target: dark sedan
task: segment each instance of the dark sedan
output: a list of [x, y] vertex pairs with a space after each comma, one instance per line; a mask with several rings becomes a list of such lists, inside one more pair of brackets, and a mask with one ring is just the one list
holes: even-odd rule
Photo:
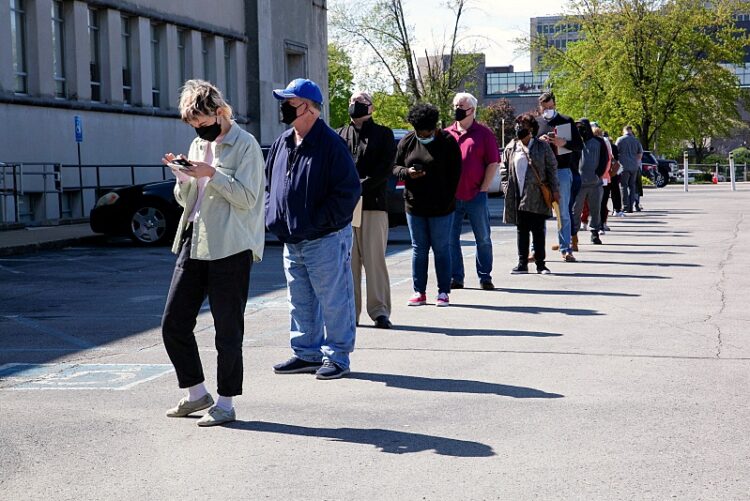
[[129, 237], [138, 244], [149, 246], [169, 243], [174, 235], [183, 208], [175, 201], [173, 193], [174, 181], [168, 180], [115, 189], [100, 197], [90, 215], [90, 226], [94, 232]]

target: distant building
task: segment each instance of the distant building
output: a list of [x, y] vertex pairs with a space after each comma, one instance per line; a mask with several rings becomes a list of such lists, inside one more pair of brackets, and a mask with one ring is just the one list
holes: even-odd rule
[[[580, 25], [576, 23], [564, 23], [565, 18], [562, 16], [548, 16], [544, 17], [534, 17], [530, 18], [530, 33], [532, 37], [540, 37], [546, 40], [548, 48], [552, 46], [563, 51], [567, 50], [568, 44], [577, 41], [581, 38], [580, 29]], [[542, 57], [538, 50], [534, 48], [530, 55], [531, 70], [536, 72], [541, 64]]]
[[235, 111], [237, 122], [253, 133], [261, 144], [269, 144], [286, 128], [279, 118], [278, 105], [271, 92], [299, 76], [314, 79], [327, 97], [327, 0], [223, 0], [216, 4], [194, 0], [0, 0], [0, 134], [0, 162], [25, 163], [23, 180], [0, 168], [0, 222], [41, 220], [87, 215], [98, 193], [82, 186], [129, 184], [133, 176], [140, 182], [162, 174], [153, 170], [110, 170], [94, 177], [93, 168], [79, 174], [64, 168], [53, 186], [52, 164], [78, 164], [73, 116], [81, 118], [83, 137], [81, 153], [83, 165], [136, 164], [158, 164], [164, 152], [186, 153], [195, 132], [179, 120], [177, 105], [179, 89], [184, 81], [195, 77], [210, 80], [221, 88]]

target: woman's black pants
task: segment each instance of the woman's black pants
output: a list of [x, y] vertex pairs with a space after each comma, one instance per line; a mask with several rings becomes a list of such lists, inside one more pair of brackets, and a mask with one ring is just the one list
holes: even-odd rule
[[534, 251], [534, 258], [537, 269], [543, 269], [545, 266], [546, 253], [545, 248], [545, 237], [544, 228], [547, 217], [545, 215], [519, 210], [517, 214], [517, 235], [518, 257], [519, 264], [527, 265], [529, 252], [530, 241], [529, 234], [533, 235]]
[[180, 389], [193, 386], [205, 381], [194, 330], [203, 301], [208, 298], [215, 328], [215, 345], [217, 352], [217, 378], [219, 395], [229, 397], [242, 394], [243, 369], [242, 346], [244, 331], [244, 312], [249, 290], [249, 276], [253, 258], [250, 250], [212, 261], [190, 259], [191, 233], [190, 229], [183, 234], [180, 251], [173, 274], [162, 320], [162, 334], [166, 350], [175, 368]]

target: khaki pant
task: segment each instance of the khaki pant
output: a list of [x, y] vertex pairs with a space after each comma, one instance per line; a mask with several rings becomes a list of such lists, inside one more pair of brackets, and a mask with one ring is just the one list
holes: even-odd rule
[[390, 318], [391, 306], [390, 281], [385, 259], [388, 234], [388, 216], [386, 211], [364, 210], [362, 213], [361, 226], [353, 228], [354, 234], [352, 249], [352, 271], [354, 284], [356, 316], [358, 321], [362, 305], [361, 287], [362, 266], [364, 266], [366, 277], [367, 312], [371, 319], [375, 320], [378, 316], [384, 315]]

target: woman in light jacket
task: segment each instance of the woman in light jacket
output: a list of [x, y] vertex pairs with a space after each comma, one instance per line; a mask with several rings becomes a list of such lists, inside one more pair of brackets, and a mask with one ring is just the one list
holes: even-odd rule
[[[179, 387], [188, 389], [188, 395], [166, 413], [170, 417], [183, 417], [210, 407], [208, 412], [196, 423], [200, 426], [212, 426], [236, 420], [232, 397], [242, 394], [243, 377], [242, 344], [244, 332], [244, 313], [249, 287], [249, 276], [252, 263], [261, 260], [265, 242], [264, 223], [264, 163], [261, 149], [254, 137], [232, 121], [232, 109], [215, 86], [203, 80], [189, 80], [185, 84], [180, 97], [179, 107], [182, 120], [194, 128], [198, 137], [193, 140], [188, 153], [189, 166], [177, 168], [175, 154], [167, 153], [162, 162], [169, 165], [177, 178], [174, 191], [177, 202], [184, 207], [172, 250], [178, 255], [162, 319], [162, 332], [166, 350], [175, 368]], [[205, 298], [208, 298], [216, 332], [218, 400], [216, 404], [204, 384], [204, 375], [194, 332], [197, 317]]]
[[557, 164], [554, 153], [548, 143], [535, 139], [539, 126], [534, 116], [530, 112], [517, 116], [515, 123], [515, 138], [507, 146], [503, 153], [503, 166], [501, 170], [502, 185], [505, 197], [503, 219], [505, 223], [514, 224], [517, 228], [518, 263], [511, 273], [528, 273], [529, 233], [533, 234], [534, 260], [538, 273], [549, 275], [550, 271], [545, 265], [545, 220], [553, 214], [546, 204], [539, 183], [545, 183], [551, 188], [554, 200], [559, 202], [559, 189], [557, 179]]

